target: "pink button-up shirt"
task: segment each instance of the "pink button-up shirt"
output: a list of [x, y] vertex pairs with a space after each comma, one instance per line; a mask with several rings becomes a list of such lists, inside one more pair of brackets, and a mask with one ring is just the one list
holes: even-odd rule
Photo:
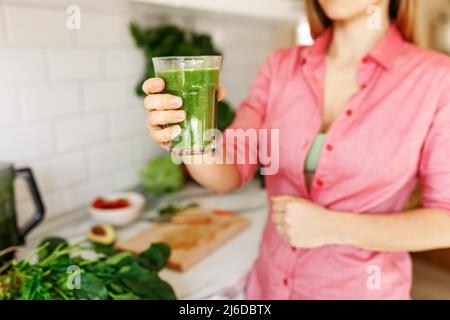
[[[381, 40], [359, 64], [357, 79], [360, 90], [351, 97], [340, 116], [330, 128], [310, 191], [305, 186], [304, 163], [311, 144], [321, 127], [326, 50], [333, 33], [329, 29], [310, 47], [297, 46], [277, 51], [268, 57], [253, 82], [249, 96], [241, 104], [232, 128], [253, 129], [279, 129], [280, 140], [279, 153], [279, 169], [276, 174], [264, 176], [269, 196], [288, 195], [304, 198], [331, 209], [362, 214], [381, 214], [401, 211], [420, 177], [423, 182], [423, 206], [450, 210], [450, 60], [447, 56], [420, 49], [404, 41], [394, 23]], [[292, 248], [277, 232], [269, 218], [263, 234], [259, 256], [255, 262], [248, 281], [247, 298], [252, 299], [409, 299], [412, 280], [412, 268], [409, 254], [405, 252], [375, 252], [342, 245], [328, 245], [313, 249]], [[242, 185], [253, 177], [257, 165], [252, 164], [237, 164]], [[227, 142], [243, 153], [249, 146], [244, 147]]]

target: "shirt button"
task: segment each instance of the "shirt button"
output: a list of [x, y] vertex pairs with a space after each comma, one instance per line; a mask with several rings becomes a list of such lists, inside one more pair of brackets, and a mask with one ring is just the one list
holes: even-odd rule
[[331, 150], [332, 152], [334, 148], [331, 144], [327, 144], [326, 147], [327, 150], [331, 152]]
[[369, 62], [369, 58], [368, 57], [364, 57], [362, 61], [365, 65], [366, 64]]
[[363, 90], [367, 88], [367, 84], [365, 83], [364, 82], [361, 86], [362, 91]]
[[289, 284], [289, 280], [286, 278], [283, 279], [283, 284], [284, 286], [288, 286]]
[[322, 187], [324, 184], [323, 180], [319, 179], [316, 181], [317, 186]]
[[346, 110], [346, 115], [348, 116], [352, 116], [353, 112], [351, 109], [347, 109], [349, 110]]
[[297, 252], [297, 248], [293, 247], [291, 247], [291, 249], [295, 254]]

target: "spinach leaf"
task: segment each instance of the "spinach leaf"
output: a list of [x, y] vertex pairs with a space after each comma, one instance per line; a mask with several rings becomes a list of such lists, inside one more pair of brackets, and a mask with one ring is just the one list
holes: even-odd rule
[[69, 256], [65, 256], [61, 257], [56, 261], [49, 265], [48, 264], [48, 269], [49, 269], [56, 272], [66, 273], [68, 267], [72, 265], [76, 265], [77, 263], [71, 259], [70, 258]]
[[110, 297], [111, 296], [113, 300], [139, 300], [140, 298], [132, 293], [116, 294], [114, 294], [110, 293]]
[[144, 299], [148, 299], [153, 300], [157, 299], [172, 300], [176, 299], [175, 293], [169, 284], [164, 281], [155, 273], [137, 264], [134, 264], [130, 266], [126, 266], [121, 269], [120, 274], [122, 281], [130, 290], [134, 294], [139, 296]]
[[109, 245], [105, 245], [97, 243], [92, 243], [92, 247], [95, 252], [99, 254], [104, 254], [102, 255], [109, 256], [115, 254], [116, 252], [113, 247], [114, 246]]
[[103, 281], [99, 278], [93, 274], [89, 273], [81, 273], [81, 285], [79, 289], [75, 289], [75, 294], [78, 299], [91, 300], [102, 300], [107, 299], [108, 293], [105, 285]]
[[108, 291], [110, 296], [113, 297], [113, 295], [124, 295], [130, 292], [129, 291], [122, 283], [121, 283], [119, 279], [115, 279], [111, 281], [108, 281], [107, 285]]
[[171, 249], [166, 243], [153, 243], [147, 250], [142, 252], [138, 257], [139, 264], [144, 267], [152, 271], [159, 271], [166, 265], [167, 261], [170, 257]]
[[136, 259], [128, 252], [121, 252], [113, 255], [107, 258], [104, 262], [108, 265], [114, 266], [118, 268], [129, 263], [134, 261]]

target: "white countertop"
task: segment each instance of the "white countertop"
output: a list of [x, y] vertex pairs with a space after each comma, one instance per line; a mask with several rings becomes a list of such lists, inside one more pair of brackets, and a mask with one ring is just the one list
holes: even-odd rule
[[[259, 242], [267, 215], [267, 198], [264, 190], [260, 189], [256, 181], [232, 193], [220, 195], [209, 193], [196, 184], [189, 184], [181, 192], [168, 196], [164, 196], [159, 203], [177, 200], [198, 202], [204, 208], [217, 208], [231, 210], [236, 210], [251, 221], [251, 225], [246, 229], [189, 270], [181, 273], [165, 269], [159, 275], [172, 285], [179, 299], [201, 299], [223, 297], [219, 294], [233, 287], [237, 288], [236, 284], [242, 282], [257, 255]], [[95, 222], [91, 217], [86, 209], [81, 209], [44, 222], [28, 237], [26, 249], [18, 251], [18, 257], [22, 258], [35, 248], [42, 239], [48, 236], [60, 236], [72, 243], [84, 239], [86, 232]], [[130, 226], [118, 230], [118, 239], [122, 240], [130, 237], [148, 227], [152, 223], [145, 221], [138, 221]], [[152, 216], [156, 214], [154, 210], [147, 211], [141, 216]]]

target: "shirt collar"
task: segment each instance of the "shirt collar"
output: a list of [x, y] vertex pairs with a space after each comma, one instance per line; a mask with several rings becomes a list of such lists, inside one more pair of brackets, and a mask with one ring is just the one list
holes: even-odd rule
[[[394, 21], [392, 22], [390, 27], [383, 36], [372, 49], [367, 56], [370, 57], [386, 69], [390, 69], [394, 61], [401, 53], [402, 45], [404, 42], [403, 38]], [[325, 55], [332, 37], [332, 28], [327, 28], [315, 41], [313, 45], [305, 48], [302, 53], [302, 59], [306, 62], [310, 62], [324, 57]]]
[[378, 42], [370, 52], [369, 55], [371, 57], [387, 69], [390, 69], [396, 59], [401, 53], [402, 48], [404, 43], [404, 40], [400, 32], [397, 27], [395, 22], [392, 22], [389, 30], [385, 34]]

